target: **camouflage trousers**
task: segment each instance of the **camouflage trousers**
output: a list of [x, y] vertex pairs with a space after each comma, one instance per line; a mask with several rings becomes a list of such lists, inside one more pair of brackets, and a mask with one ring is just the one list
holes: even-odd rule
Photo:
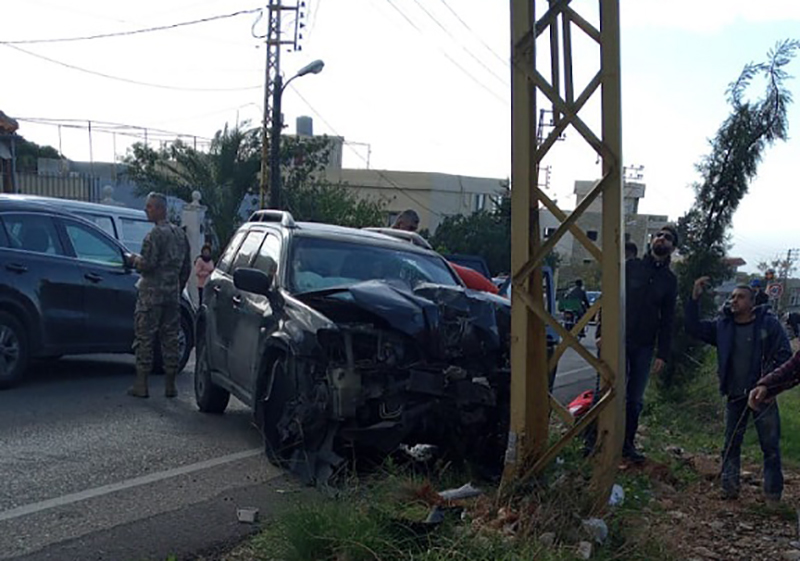
[[135, 355], [137, 372], [142, 372], [148, 375], [152, 373], [153, 367], [155, 346], [157, 339], [160, 343], [164, 374], [177, 374], [180, 361], [180, 307], [177, 303], [173, 304], [155, 304], [143, 305], [137, 302], [134, 320], [134, 330], [135, 338], [133, 347]]

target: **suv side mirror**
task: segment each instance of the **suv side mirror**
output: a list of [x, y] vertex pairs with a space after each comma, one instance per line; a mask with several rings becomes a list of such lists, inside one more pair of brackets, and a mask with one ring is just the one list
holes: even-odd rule
[[273, 282], [273, 276], [269, 275], [258, 269], [248, 268], [238, 268], [234, 271], [233, 278], [235, 287], [241, 290], [265, 296], [269, 295], [271, 291]]

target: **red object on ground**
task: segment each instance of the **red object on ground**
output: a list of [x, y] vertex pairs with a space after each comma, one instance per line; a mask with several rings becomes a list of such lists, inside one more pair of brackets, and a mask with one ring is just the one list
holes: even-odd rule
[[450, 264], [468, 288], [488, 292], [494, 294], [498, 294], [498, 288], [488, 279], [478, 272], [472, 269], [458, 265], [454, 263], [450, 262]]
[[594, 390], [587, 390], [576, 397], [568, 406], [568, 411], [575, 417], [583, 416], [591, 407], [594, 397]]

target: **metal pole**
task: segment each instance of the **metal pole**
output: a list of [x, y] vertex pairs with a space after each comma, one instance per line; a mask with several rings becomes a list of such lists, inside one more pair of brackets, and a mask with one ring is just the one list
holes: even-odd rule
[[267, 189], [268, 134], [269, 122], [269, 106], [270, 84], [270, 48], [268, 40], [265, 45], [266, 49], [265, 79], [264, 90], [263, 115], [262, 119], [261, 150], [260, 185], [260, 203], [259, 208], [265, 208], [265, 201]]
[[273, 96], [272, 119], [272, 127], [270, 141], [269, 175], [270, 179], [270, 207], [274, 209], [281, 209], [281, 198], [280, 151], [280, 139], [282, 128], [281, 104], [283, 89], [283, 80], [279, 73], [275, 78]]

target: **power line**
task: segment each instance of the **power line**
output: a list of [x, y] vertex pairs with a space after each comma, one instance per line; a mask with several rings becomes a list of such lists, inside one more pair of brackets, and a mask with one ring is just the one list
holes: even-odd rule
[[[446, 58], [465, 75], [477, 85], [504, 104], [506, 105], [510, 105], [508, 100], [500, 96], [478, 79], [460, 64], [445, 51], [437, 45], [441, 54]], [[424, 37], [425, 35], [421, 28], [414, 23], [398, 6], [394, 4], [393, 0], [386, 0], [392, 7], [396, 11], [419, 33]]]
[[262, 11], [264, 8], [255, 8], [257, 9], [241, 10], [236, 12], [194, 20], [172, 24], [111, 33], [72, 37], [39, 39], [4, 41], [0, 41], [0, 44], [10, 45], [50, 43], [72, 42], [128, 36], [167, 30], [231, 18], [246, 14], [250, 14]]
[[510, 67], [509, 60], [501, 56], [476, 33], [445, 0], [440, 0], [445, 6], [462, 25], [491, 53], [501, 62]]
[[62, 126], [68, 128], [89, 128], [85, 123], [91, 122], [93, 131], [112, 133], [125, 134], [123, 130], [132, 130], [147, 131], [148, 136], [166, 136], [178, 138], [188, 137], [189, 138], [195, 138], [204, 142], [212, 142], [211, 138], [199, 135], [182, 133], [151, 127], [88, 119], [62, 118], [62, 119], [31, 117], [15, 117], [16, 120], [35, 124], [55, 126]]
[[168, 90], [194, 92], [226, 92], [241, 91], [261, 89], [260, 85], [244, 87], [226, 88], [205, 88], [187, 87], [159, 84], [145, 82], [108, 74], [80, 67], [39, 54], [27, 50], [15, 45], [4, 43], [0, 43], [3, 46], [66, 68], [101, 77], [130, 84]]
[[[434, 210], [423, 203], [417, 198], [410, 194], [410, 190], [402, 187], [380, 170], [372, 170], [387, 182], [390, 186], [404, 194], [422, 208], [435, 215], [441, 217], [445, 216]], [[294, 84], [290, 84], [290, 87], [294, 92], [323, 123], [338, 137], [345, 138], [336, 131], [336, 130], [304, 97], [294, 86]], [[347, 147], [363, 161], [368, 164], [367, 159], [348, 143], [343, 143]]]
[[440, 28], [474, 60], [482, 67], [504, 85], [504, 86], [509, 87], [509, 83], [495, 72], [456, 38], [427, 8], [418, 0], [413, 0], [416, 5]]

